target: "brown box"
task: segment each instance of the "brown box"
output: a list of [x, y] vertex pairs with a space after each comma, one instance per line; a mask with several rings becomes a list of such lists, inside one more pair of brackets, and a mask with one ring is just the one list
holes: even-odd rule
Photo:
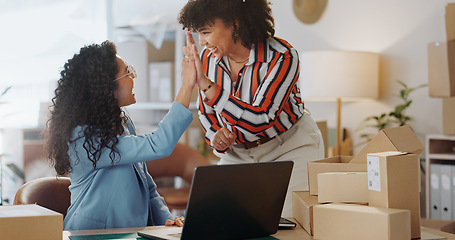
[[359, 203], [361, 204], [368, 203], [368, 179], [367, 172], [333, 172], [329, 173], [322, 173], [318, 174], [318, 201], [321, 203], [335, 202], [342, 203]]
[[454, 135], [455, 133], [455, 98], [443, 98], [442, 101], [443, 106], [442, 107], [442, 122], [443, 120], [442, 128], [443, 134], [450, 135]]
[[423, 151], [424, 147], [421, 142], [412, 130], [407, 126], [402, 126], [400, 127], [388, 128], [380, 131], [358, 154], [354, 156], [350, 163], [366, 163], [367, 159], [367, 154], [372, 153], [390, 151], [398, 151], [419, 154]]
[[293, 217], [312, 237], [313, 233], [313, 207], [322, 204], [318, 203], [318, 196], [311, 196], [308, 191], [294, 191], [292, 196], [293, 202]]
[[319, 160], [308, 162], [308, 176], [309, 190], [311, 195], [318, 195], [318, 187], [317, 176], [319, 173], [334, 172], [366, 172], [367, 170], [366, 162], [364, 163], [350, 163], [352, 156], [334, 156], [336, 157], [327, 158]]
[[420, 172], [420, 162], [416, 154], [410, 154], [402, 152], [384, 152], [368, 154], [368, 182], [369, 206], [410, 210], [411, 216], [411, 238], [420, 238], [420, 197], [419, 190], [420, 180], [419, 176]]
[[1, 239], [23, 239], [46, 240], [61, 240], [63, 232], [63, 215], [61, 214], [37, 205], [8, 205], [6, 206], [0, 206], [0, 231]]
[[314, 239], [360, 240], [396, 240], [411, 239], [410, 220], [410, 215], [409, 210], [373, 207], [354, 204], [326, 204], [324, 205], [314, 206], [313, 210], [314, 232]]
[[455, 40], [455, 3], [449, 3], [446, 5], [445, 12], [445, 21], [446, 29], [447, 41], [451, 41]]
[[451, 41], [445, 42], [444, 41], [438, 42], [432, 42], [428, 44], [428, 81], [429, 97], [450, 97], [455, 96], [455, 40]]

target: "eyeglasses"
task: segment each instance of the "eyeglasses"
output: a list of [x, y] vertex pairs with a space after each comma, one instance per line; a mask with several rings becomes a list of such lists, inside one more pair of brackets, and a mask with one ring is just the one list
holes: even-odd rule
[[[114, 82], [126, 76], [128, 76], [132, 79], [135, 80], [133, 79], [137, 78], [137, 74], [133, 66], [132, 65], [128, 65], [127, 63], [127, 71], [128, 73], [117, 78], [113, 80]], [[128, 75], [133, 74], [133, 77], [132, 77]]]

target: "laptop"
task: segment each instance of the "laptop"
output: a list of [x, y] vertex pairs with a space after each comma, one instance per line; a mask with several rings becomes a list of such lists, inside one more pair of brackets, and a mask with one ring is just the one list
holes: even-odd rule
[[274, 162], [243, 164], [202, 166], [195, 169], [186, 212], [184, 227], [163, 227], [155, 229], [138, 231], [139, 236], [150, 239], [240, 239], [266, 237], [277, 232], [293, 165], [293, 161], [283, 161], [281, 162]]

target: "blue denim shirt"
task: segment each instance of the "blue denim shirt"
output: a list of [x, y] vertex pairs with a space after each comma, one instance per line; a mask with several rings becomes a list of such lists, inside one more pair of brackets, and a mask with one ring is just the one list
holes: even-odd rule
[[179, 103], [174, 103], [168, 113], [151, 134], [136, 135], [133, 123], [129, 121], [127, 134], [119, 137], [117, 147], [121, 157], [116, 157], [113, 167], [109, 157], [110, 149], [102, 152], [95, 170], [82, 145], [84, 141], [83, 131], [85, 127], [76, 127], [73, 132], [73, 141], [69, 146], [68, 152], [72, 169], [70, 173], [71, 184], [69, 188], [71, 195], [71, 203], [64, 221], [64, 230], [78, 230], [93, 229], [139, 227], [150, 225], [163, 225], [167, 219], [173, 219], [163, 199], [156, 191], [156, 185], [148, 173], [144, 162], [169, 156], [183, 133], [193, 119], [191, 112]]

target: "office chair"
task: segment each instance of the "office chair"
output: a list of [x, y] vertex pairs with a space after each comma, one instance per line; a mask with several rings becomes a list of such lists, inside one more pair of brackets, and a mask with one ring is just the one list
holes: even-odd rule
[[60, 213], [65, 217], [67, 212], [67, 210], [70, 205], [70, 192], [68, 188], [70, 185], [70, 178], [66, 177], [44, 177], [42, 178], [34, 179], [24, 184], [17, 192], [15, 196], [13, 204], [15, 205], [28, 204], [36, 204]]
[[[180, 177], [191, 186], [194, 169], [199, 166], [210, 165], [211, 163], [195, 149], [185, 144], [178, 143], [170, 156], [164, 158], [148, 161], [146, 163], [148, 171], [153, 178], [156, 179], [162, 177]], [[171, 187], [157, 186], [157, 191], [164, 199], [167, 205], [170, 210], [185, 210], [190, 192], [190, 187], [177, 188]]]

